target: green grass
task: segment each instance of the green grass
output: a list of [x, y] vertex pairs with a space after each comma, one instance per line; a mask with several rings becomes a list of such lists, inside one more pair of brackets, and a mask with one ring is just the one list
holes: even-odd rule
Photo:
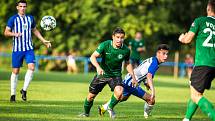
[[[20, 95], [19, 91], [22, 87], [23, 83], [24, 71], [20, 74], [17, 90], [17, 103], [9, 103], [10, 93], [10, 71], [0, 70], [0, 120], [3, 121], [65, 121], [89, 120], [94, 121], [111, 120], [106, 113], [104, 117], [100, 117], [97, 112], [97, 106], [110, 99], [111, 93], [109, 88], [107, 85], [104, 89], [96, 98], [94, 102], [94, 105], [91, 110], [91, 116], [88, 118], [79, 118], [77, 115], [83, 111], [83, 102], [88, 92], [88, 86], [94, 74], [85, 74], [69, 75], [65, 73], [49, 72], [43, 72], [35, 73], [34, 78], [29, 88], [28, 93], [28, 102], [23, 102]], [[126, 102], [118, 104], [115, 108], [115, 112], [118, 114], [116, 120], [126, 121], [124, 120], [133, 121], [141, 120], [152, 121], [181, 121], [185, 113], [186, 109], [186, 103], [188, 99], [189, 95], [188, 79], [184, 78], [180, 79], [175, 79], [170, 76], [155, 76], [156, 94], [156, 104], [151, 115], [153, 116], [145, 120], [143, 116], [143, 111], [144, 101], [137, 98], [133, 96]], [[209, 121], [208, 117], [199, 110], [198, 109], [193, 118], [194, 121]], [[215, 101], [215, 97], [214, 95], [215, 91], [213, 87], [211, 90], [205, 92], [205, 96], [214, 103]]]

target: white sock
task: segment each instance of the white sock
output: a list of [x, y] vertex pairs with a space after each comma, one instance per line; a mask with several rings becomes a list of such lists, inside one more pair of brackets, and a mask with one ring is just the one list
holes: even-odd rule
[[24, 86], [23, 85], [23, 90], [26, 91], [33, 77], [33, 73], [34, 71], [28, 69], [25, 75]]
[[111, 100], [108, 101], [108, 102], [103, 105], [102, 105], [105, 110], [109, 109], [108, 108], [108, 104], [109, 105]]
[[150, 114], [152, 110], [154, 105], [150, 105], [147, 103], [145, 103], [144, 108], [144, 112], [145, 112], [149, 115]]
[[17, 75], [12, 72], [10, 80], [11, 80], [11, 95], [16, 95], [16, 90], [18, 78], [18, 73]]

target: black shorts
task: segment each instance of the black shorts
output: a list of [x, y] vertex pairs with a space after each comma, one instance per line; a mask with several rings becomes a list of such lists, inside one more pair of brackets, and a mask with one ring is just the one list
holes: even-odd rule
[[102, 91], [102, 90], [105, 86], [107, 83], [111, 89], [111, 91], [114, 91], [114, 88], [117, 86], [123, 86], [122, 79], [121, 77], [105, 78], [99, 78], [96, 76], [95, 76], [92, 81], [89, 87], [89, 92], [95, 94], [97, 94]]
[[205, 89], [210, 89], [211, 85], [211, 83], [215, 77], [215, 67], [203, 66], [198, 66], [194, 67], [194, 68], [191, 75], [191, 84], [198, 92], [203, 93]]

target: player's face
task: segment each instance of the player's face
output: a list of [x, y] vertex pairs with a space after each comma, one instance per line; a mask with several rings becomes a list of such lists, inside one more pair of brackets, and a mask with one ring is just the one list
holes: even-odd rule
[[157, 52], [157, 56], [159, 63], [161, 63], [166, 62], [166, 61], [168, 57], [168, 50], [164, 50], [162, 49]]
[[137, 34], [136, 32], [135, 39], [136, 40], [141, 40], [142, 39], [142, 35], [139, 31]]
[[120, 33], [118, 33], [113, 35], [112, 36], [113, 42], [113, 46], [118, 48], [121, 47], [121, 46], [124, 41], [124, 39], [125, 35]]
[[25, 15], [25, 12], [27, 7], [26, 3], [19, 3], [17, 7], [18, 13], [21, 15]]

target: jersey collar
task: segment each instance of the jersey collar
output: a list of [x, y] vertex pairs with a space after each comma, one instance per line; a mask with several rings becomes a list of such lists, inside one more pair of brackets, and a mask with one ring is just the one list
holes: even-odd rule
[[116, 49], [120, 49], [124, 46], [122, 42], [122, 44], [120, 48], [115, 48], [113, 45], [113, 39], [111, 42], [112, 47]]
[[211, 18], [214, 19], [215, 19], [215, 16], [206, 16]]

